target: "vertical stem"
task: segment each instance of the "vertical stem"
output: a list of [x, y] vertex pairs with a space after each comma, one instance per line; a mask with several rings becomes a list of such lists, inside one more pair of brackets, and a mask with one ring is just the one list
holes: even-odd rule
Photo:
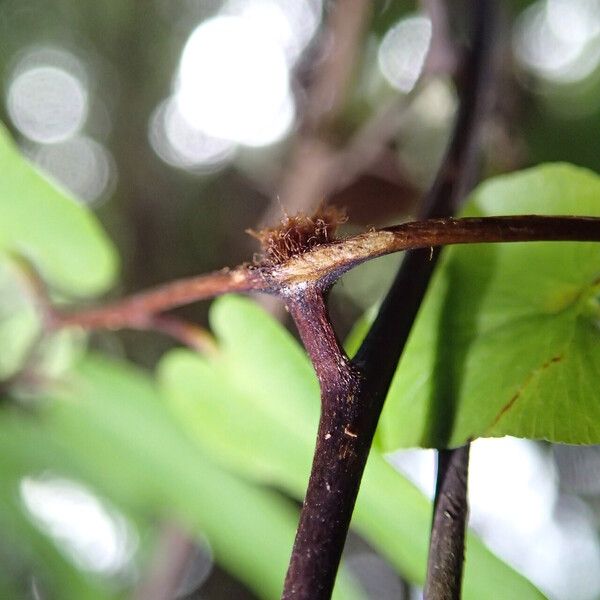
[[[465, 71], [466, 86], [464, 90], [457, 123], [457, 131], [466, 123], [472, 128], [471, 135], [454, 135], [444, 167], [438, 175], [438, 187], [434, 185], [423, 212], [426, 217], [452, 215], [467, 191], [475, 183], [477, 127], [489, 99], [485, 97], [490, 85], [490, 73], [485, 71], [494, 62], [493, 45], [498, 8], [493, 0], [477, 0], [474, 9], [474, 36], [470, 60]], [[436, 490], [424, 596], [426, 600], [459, 600], [461, 592], [465, 547], [464, 542], [466, 522], [468, 512], [467, 485], [470, 443], [460, 448], [438, 451], [437, 460]], [[461, 170], [456, 176], [451, 173], [460, 166]], [[443, 194], [444, 186], [449, 186], [449, 193]]]
[[[283, 599], [324, 600], [330, 597], [345, 538], [375, 429], [391, 379], [432, 273], [437, 252], [431, 257], [428, 250], [407, 253], [400, 271], [375, 321], [354, 360], [350, 363], [340, 349], [328, 319], [322, 290], [315, 288], [289, 292], [288, 305], [321, 383], [322, 412], [311, 475], [283, 593]], [[437, 178], [424, 203], [423, 216], [436, 217], [452, 214], [469, 183], [482, 106], [491, 60], [491, 34], [495, 13], [495, 0], [471, 0], [475, 35], [465, 70], [463, 91], [456, 126], [450, 146]]]
[[438, 472], [426, 582], [424, 593], [425, 600], [459, 600], [461, 593], [464, 553], [464, 544], [466, 524], [468, 512], [467, 497], [467, 486], [470, 443], [456, 449], [438, 451]]
[[322, 600], [330, 598], [370, 444], [370, 437], [357, 433], [364, 431], [364, 414], [358, 405], [356, 397], [360, 376], [341, 349], [329, 320], [322, 289], [314, 286], [291, 293], [287, 304], [314, 365], [320, 382], [322, 407], [313, 464], [282, 597], [287, 600]]
[[[463, 74], [460, 105], [455, 127], [447, 153], [432, 187], [424, 200], [420, 213], [423, 218], [441, 217], [453, 215], [472, 183], [477, 154], [477, 143], [493, 71], [493, 45], [498, 6], [494, 0], [473, 0], [469, 3], [473, 25], [473, 40]], [[407, 340], [439, 255], [437, 250], [431, 256], [424, 250], [408, 252], [376, 318], [355, 359], [360, 365], [378, 406], [382, 405], [399, 357]], [[438, 490], [434, 510], [425, 599], [430, 600], [459, 598], [463, 567], [464, 529], [467, 510], [466, 483], [468, 449], [442, 451], [438, 458]], [[452, 584], [446, 589], [450, 595], [444, 595], [445, 584]], [[448, 523], [446, 514], [455, 515]], [[448, 505], [458, 511], [448, 510]]]

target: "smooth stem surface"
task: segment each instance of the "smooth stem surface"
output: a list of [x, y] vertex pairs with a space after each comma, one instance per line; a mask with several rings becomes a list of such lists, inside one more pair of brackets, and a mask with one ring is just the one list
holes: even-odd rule
[[293, 291], [286, 302], [317, 372], [321, 388], [322, 409], [313, 464], [282, 597], [287, 600], [322, 600], [330, 598], [370, 444], [370, 438], [362, 436], [365, 414], [355, 397], [361, 376], [341, 350], [330, 323], [322, 290], [317, 285]]
[[426, 581], [424, 592], [424, 600], [459, 600], [461, 593], [464, 553], [465, 532], [468, 513], [467, 492], [468, 467], [470, 448], [470, 443], [459, 448], [438, 451], [438, 473]]
[[[423, 202], [418, 215], [422, 218], [448, 217], [453, 215], [462, 202], [467, 190], [472, 186], [480, 157], [478, 152], [480, 137], [494, 76], [494, 37], [498, 19], [498, 7], [495, 0], [472, 0], [468, 5], [472, 21], [472, 45], [467, 57], [459, 88], [460, 98], [458, 115], [448, 149], [434, 182]], [[371, 328], [356, 357], [364, 367], [378, 415], [381, 410], [398, 361], [403, 350], [437, 262], [440, 252], [432, 252], [429, 256], [422, 249], [408, 252]], [[443, 538], [447, 531], [437, 531], [441, 506], [435, 505], [432, 528], [435, 536]], [[425, 587], [436, 586], [437, 571], [429, 570]], [[454, 563], [455, 573], [461, 578], [462, 554], [458, 563]], [[442, 479], [446, 465], [438, 461], [438, 471]], [[468, 503], [464, 497], [464, 509], [466, 513]], [[453, 3], [447, 3], [448, 10]]]

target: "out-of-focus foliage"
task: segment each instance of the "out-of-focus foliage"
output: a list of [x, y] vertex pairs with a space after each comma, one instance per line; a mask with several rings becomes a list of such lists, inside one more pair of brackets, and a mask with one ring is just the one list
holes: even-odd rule
[[[91, 3], [74, 0], [0, 0], [0, 73], [3, 96], [0, 112], [20, 149], [0, 131], [0, 387], [0, 598], [125, 598], [148, 572], [164, 523], [174, 521], [198, 542], [206, 538], [218, 562], [257, 596], [277, 597], [298, 514], [290, 499], [302, 498], [316, 426], [317, 386], [303, 352], [255, 308], [238, 299], [226, 299], [215, 306], [212, 320], [219, 337], [218, 354], [204, 359], [182, 350], [167, 355], [160, 367], [160, 389], [130, 362], [152, 367], [171, 344], [159, 335], [124, 332], [95, 335], [89, 343], [104, 353], [87, 354], [87, 337], [76, 330], [49, 335], [38, 345], [43, 325], [29, 270], [38, 269], [56, 301], [104, 293], [116, 280], [116, 244], [123, 267], [116, 294], [125, 294], [155, 283], [248, 260], [254, 250], [242, 230], [256, 226], [284, 176], [312, 77], [322, 21], [329, 17], [332, 3], [313, 0], [159, 0]], [[450, 131], [457, 100], [452, 75], [454, 46], [440, 43], [434, 27], [431, 48], [418, 2], [374, 2], [350, 87], [330, 141], [337, 146], [387, 114], [379, 133], [387, 136], [382, 153], [336, 193], [334, 201], [349, 208], [348, 229], [405, 219], [436, 171]], [[483, 144], [488, 175], [554, 159], [600, 170], [596, 139], [600, 125], [598, 27], [600, 8], [595, 0], [516, 0], [506, 4], [505, 30], [501, 34], [508, 60]], [[574, 392], [561, 378], [543, 383], [541, 374], [566, 372], [584, 342], [596, 346], [595, 303], [551, 317], [540, 313], [537, 287], [562, 290], [571, 279], [552, 280], [546, 254], [566, 269], [581, 250], [529, 248], [540, 261], [497, 248], [450, 250], [437, 278], [438, 302], [448, 297], [458, 305], [450, 327], [463, 315], [472, 320], [494, 305], [484, 267], [503, 265], [515, 254], [512, 274], [537, 310], [518, 357], [506, 353], [490, 358], [498, 397], [506, 401], [530, 374], [538, 392], [547, 385], [558, 407], [558, 390]], [[492, 431], [487, 429], [502, 403], [491, 404], [489, 391], [476, 409], [459, 399], [470, 419], [455, 419], [448, 433], [431, 430], [433, 406], [422, 389], [409, 399], [417, 380], [395, 388], [379, 434], [387, 449], [450, 434], [453, 444], [474, 433], [511, 433], [581, 441], [595, 440], [595, 424], [567, 406], [561, 419], [540, 408], [542, 431], [516, 416], [536, 400], [523, 394]], [[425, 497], [373, 452], [358, 504], [353, 528], [410, 581], [422, 581], [430, 507]], [[394, 256], [351, 273], [332, 293], [332, 312], [342, 334], [382, 292], [399, 259]], [[501, 589], [511, 598], [537, 597], [537, 591], [470, 536], [466, 590], [475, 599]], [[541, 211], [533, 195], [513, 203], [485, 204], [512, 180], [498, 181], [478, 194], [478, 209], [483, 213]], [[449, 295], [446, 278], [459, 277], [489, 303], [477, 307]], [[463, 3], [449, 1], [449, 37], [466, 42]], [[274, 89], [256, 48], [284, 52]], [[419, 349], [412, 339], [410, 364], [423, 360], [426, 374], [445, 348]], [[443, 308], [431, 298], [419, 326], [426, 338]], [[595, 214], [593, 198], [581, 204], [579, 195], [556, 211]], [[568, 346], [564, 338], [552, 346], [544, 331], [573, 335], [563, 359], [535, 372]], [[235, 139], [216, 139], [184, 119], [220, 126]], [[253, 145], [259, 122], [281, 135], [271, 144]], [[569, 170], [578, 190], [596, 188], [595, 177]], [[207, 597], [233, 597], [219, 572]], [[362, 597], [353, 580], [340, 579], [339, 598]], [[556, 176], [548, 170], [514, 179], [516, 187]], [[216, 26], [229, 35], [212, 35], [216, 50], [193, 56]], [[113, 525], [105, 539], [82, 506]], [[206, 323], [206, 304], [184, 309], [185, 316]], [[108, 568], [101, 540], [120, 543]], [[197, 114], [199, 93], [206, 109], [219, 110], [218, 120]], [[515, 359], [524, 360], [513, 379], [499, 380]], [[573, 264], [574, 289], [583, 283], [585, 264]], [[572, 586], [556, 598], [596, 598], [595, 592], [577, 594]], [[516, 564], [535, 575], [533, 552]], [[469, 338], [453, 361], [478, 350]], [[109, 238], [80, 202], [87, 203], [105, 225]], [[458, 362], [454, 362], [442, 383], [454, 385]], [[284, 95], [283, 117], [270, 103]], [[65, 187], [50, 185], [31, 163]], [[182, 92], [187, 94], [187, 115], [179, 111]], [[415, 86], [408, 91], [398, 89], [398, 80]], [[400, 73], [383, 73], [382, 61]], [[544, 564], [540, 573], [560, 574]], [[468, 266], [478, 279], [463, 277]], [[579, 358], [588, 365], [592, 351]], [[494, 270], [493, 281], [505, 293]]]
[[[258, 596], [272, 598], [279, 596], [298, 513], [293, 507], [271, 493], [250, 485], [218, 468], [174, 423], [148, 377], [126, 365], [95, 356], [90, 356], [82, 362], [49, 393], [52, 397], [36, 416], [14, 413], [4, 414], [0, 423], [3, 475], [2, 520], [4, 537], [2, 549], [11, 552], [10, 560], [23, 572], [35, 565], [41, 574], [41, 582], [60, 598], [92, 598], [113, 597], [108, 586], [75, 569], [32, 524], [32, 515], [25, 512], [19, 493], [27, 477], [72, 477], [84, 482], [147, 526], [158, 517], [178, 518], [190, 532], [207, 536], [219, 562], [255, 589]], [[341, 598], [359, 597], [342, 577], [339, 583]]]
[[100, 226], [85, 208], [72, 199], [63, 191], [52, 185], [25, 160], [10, 138], [4, 127], [0, 125], [0, 163], [4, 172], [0, 182], [0, 250], [9, 251], [20, 254], [32, 261], [50, 285], [74, 295], [92, 295], [105, 291], [115, 280], [117, 260], [115, 249]]
[[[308, 360], [298, 345], [281, 326], [249, 300], [233, 297], [216, 300], [211, 311], [211, 323], [219, 341], [219, 350], [215, 356], [205, 359], [189, 351], [177, 350], [166, 356], [159, 368], [159, 378], [181, 422], [214, 459], [246, 476], [284, 489], [300, 500], [306, 487], [318, 419], [319, 398], [317, 382]], [[411, 483], [394, 471], [378, 452], [373, 452], [369, 460], [355, 510], [353, 523], [358, 531], [411, 581], [420, 584], [424, 581], [431, 510], [431, 504]], [[528, 582], [494, 556], [471, 533], [468, 545], [463, 597], [474, 600], [493, 593], [495, 598], [542, 598], [541, 594]]]

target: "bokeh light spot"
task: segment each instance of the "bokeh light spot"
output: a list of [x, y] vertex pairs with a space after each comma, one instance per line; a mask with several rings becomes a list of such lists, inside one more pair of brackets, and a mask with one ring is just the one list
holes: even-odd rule
[[252, 28], [257, 29], [274, 39], [282, 48], [289, 65], [293, 65], [312, 38], [321, 20], [322, 6], [322, 0], [229, 0], [224, 7], [222, 13], [241, 17], [247, 21]]
[[552, 83], [563, 84], [575, 83], [588, 77], [600, 65], [600, 49], [597, 42], [600, 34], [600, 3], [595, 0], [538, 0], [521, 14], [515, 26], [513, 44], [516, 57], [523, 67], [538, 76]]
[[235, 142], [213, 137], [194, 127], [181, 114], [175, 101], [170, 98], [160, 104], [155, 110], [150, 120], [149, 129], [149, 139], [154, 150], [162, 160], [174, 167], [202, 172], [214, 172], [229, 162], [235, 155], [237, 146]]
[[81, 81], [73, 74], [57, 66], [51, 65], [39, 65], [22, 70], [18, 69], [8, 87], [7, 102], [8, 113], [16, 128], [25, 136], [31, 140], [40, 143], [52, 143], [65, 140], [78, 131], [84, 123], [87, 115], [88, 105], [87, 93]]
[[402, 92], [407, 93], [413, 89], [422, 71], [431, 41], [432, 30], [431, 21], [425, 16], [414, 16], [402, 20], [389, 30], [384, 37], [379, 48], [378, 59], [380, 69], [387, 80], [393, 87]]
[[45, 172], [72, 193], [77, 199], [86, 203], [93, 203], [103, 198], [108, 197], [113, 190], [116, 182], [116, 170], [113, 158], [109, 151], [102, 145], [90, 138], [82, 135], [78, 135], [60, 143], [40, 146], [30, 152], [34, 162]]
[[259, 28], [253, 27], [250, 20], [232, 16], [219, 16], [204, 22], [193, 32], [185, 46], [181, 59], [176, 96], [177, 108], [185, 120], [193, 127], [212, 137], [229, 140], [250, 146], [260, 146], [273, 143], [285, 135], [293, 122], [294, 107], [290, 92], [288, 69], [283, 49]]
[[46, 476], [37, 478], [27, 477], [21, 481], [20, 489], [22, 501], [36, 523], [55, 539], [58, 546], [81, 568], [97, 573], [112, 574], [122, 571], [129, 566], [137, 544], [136, 536], [123, 516], [112, 510], [107, 509], [94, 494], [81, 485], [66, 479]]

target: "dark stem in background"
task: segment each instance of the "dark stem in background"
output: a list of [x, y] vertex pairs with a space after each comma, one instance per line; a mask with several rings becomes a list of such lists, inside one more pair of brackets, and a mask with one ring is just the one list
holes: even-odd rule
[[468, 514], [467, 491], [468, 468], [470, 444], [455, 449], [438, 451], [438, 469], [433, 521], [429, 552], [427, 572], [428, 573], [423, 596], [428, 600], [456, 600], [460, 599], [464, 558], [464, 548], [465, 528]]
[[171, 600], [177, 597], [177, 592], [185, 572], [185, 568], [192, 554], [194, 547], [194, 543], [183, 529], [174, 523], [166, 522], [162, 527], [155, 552], [152, 558], [149, 568], [135, 590], [131, 600]]
[[[470, 445], [469, 441], [464, 447], [438, 450], [437, 459], [436, 485], [424, 596], [425, 600], [459, 600], [461, 596], [465, 547], [465, 533], [468, 517], [468, 496], [467, 492]], [[485, 112], [486, 104], [492, 101], [489, 89], [494, 87], [492, 68], [487, 74], [483, 71], [488, 61], [492, 67], [494, 62], [494, 38], [497, 33], [498, 8], [494, 6], [494, 0], [485, 0], [482, 4], [487, 4], [476, 17], [476, 24], [473, 45], [472, 63], [467, 67], [472, 71], [466, 73], [467, 79], [472, 78], [475, 72], [480, 71], [482, 98], [466, 91], [463, 109], [475, 111], [474, 127], [479, 117], [476, 112]], [[478, 142], [477, 135], [472, 135], [465, 145], [463, 170], [457, 178], [463, 180], [456, 187], [454, 196], [446, 207], [436, 207], [440, 212], [436, 214], [435, 202], [431, 207], [432, 211], [426, 216], [450, 216], [456, 211], [467, 191], [473, 187], [478, 176], [478, 158], [475, 154], [474, 145]], [[464, 113], [462, 118], [468, 118]]]
[[[494, 0], [475, 0], [469, 3], [473, 20], [472, 45], [461, 78], [461, 96], [457, 119], [446, 157], [418, 216], [425, 218], [453, 216], [474, 183], [478, 160], [476, 148], [492, 85], [494, 58], [494, 37], [497, 26], [497, 7]], [[464, 534], [468, 509], [466, 489], [468, 472], [469, 444], [465, 449], [442, 451], [437, 458], [437, 480], [425, 591], [426, 600], [437, 598], [431, 592], [451, 583], [447, 598], [459, 598], [462, 582], [464, 551]], [[424, 251], [414, 251], [407, 254], [374, 324], [358, 354], [357, 360], [375, 367], [370, 379], [381, 382], [375, 393], [379, 395], [382, 404], [398, 360], [405, 345], [439, 256], [439, 251], [428, 257]], [[449, 476], [447, 469], [458, 461], [464, 465], [464, 477]], [[445, 499], [455, 497], [458, 510], [447, 511]], [[451, 556], [457, 559], [447, 563]], [[442, 501], [438, 501], [443, 489]]]
[[[272, 201], [260, 220], [259, 227], [266, 227], [278, 222], [284, 211], [291, 215], [298, 213], [310, 214], [315, 211], [324, 198], [328, 196], [337, 180], [336, 166], [339, 161], [340, 150], [332, 144], [333, 128], [339, 118], [356, 66], [372, 7], [370, 0], [346, 0], [345, 2], [331, 1], [326, 19], [311, 66], [312, 76], [302, 103], [302, 96], [298, 98], [302, 117], [288, 158], [279, 179]], [[272, 296], [262, 296], [258, 302], [281, 321], [286, 315], [283, 304], [279, 298]]]
[[[438, 254], [422, 250], [408, 253], [376, 319], [353, 362], [361, 373], [356, 389], [352, 389], [353, 421], [361, 427], [353, 429], [357, 442], [352, 450], [357, 453], [349, 466], [342, 461], [330, 463], [335, 451], [329, 445], [325, 453], [322, 440], [325, 411], [324, 406], [310, 480], [283, 594], [284, 598], [320, 600], [330, 597], [332, 589], [331, 566], [339, 563], [353, 508], [377, 423], [392, 377], [430, 279]], [[470, 3], [474, 26], [473, 40], [464, 71], [461, 99], [457, 121], [449, 149], [435, 182], [425, 200], [421, 214], [428, 218], [452, 215], [469, 182], [467, 175], [471, 170], [474, 144], [477, 140], [487, 75], [491, 67], [491, 30], [495, 19], [493, 0], [474, 0]], [[333, 543], [325, 545], [312, 535], [309, 525], [317, 521], [322, 514], [327, 514], [331, 522], [327, 529]], [[339, 489], [328, 489], [317, 474], [322, 472], [328, 468], [329, 478], [338, 482]], [[336, 438], [340, 452], [348, 442], [342, 438]], [[320, 564], [328, 564], [328, 569], [319, 570]]]

